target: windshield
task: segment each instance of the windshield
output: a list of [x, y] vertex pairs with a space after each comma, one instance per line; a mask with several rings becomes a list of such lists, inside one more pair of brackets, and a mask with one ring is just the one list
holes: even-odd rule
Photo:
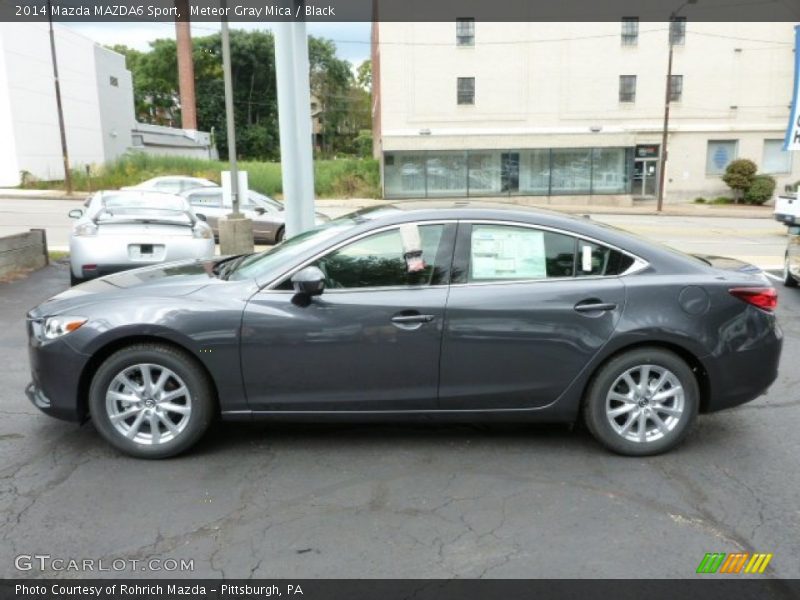
[[361, 220], [350, 216], [346, 216], [328, 222], [290, 238], [266, 251], [248, 256], [239, 263], [229, 274], [228, 279], [257, 279], [291, 265], [294, 259], [321, 242], [334, 237], [340, 233], [354, 227]]

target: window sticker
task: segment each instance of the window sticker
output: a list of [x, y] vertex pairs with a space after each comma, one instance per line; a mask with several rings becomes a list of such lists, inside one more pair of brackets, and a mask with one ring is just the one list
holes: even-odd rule
[[472, 278], [477, 279], [536, 279], [546, 277], [546, 267], [544, 237], [543, 232], [527, 229], [501, 226], [493, 227], [474, 226], [472, 237]]

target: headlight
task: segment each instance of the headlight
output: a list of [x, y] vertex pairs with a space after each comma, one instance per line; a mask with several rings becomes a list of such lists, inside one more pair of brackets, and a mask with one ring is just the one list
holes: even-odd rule
[[97, 234], [97, 227], [94, 223], [89, 222], [76, 226], [73, 231], [75, 236], [93, 236]]
[[73, 331], [77, 329], [87, 322], [87, 318], [74, 316], [58, 316], [47, 318], [44, 323], [43, 336], [46, 339], [55, 339]]
[[197, 226], [192, 229], [194, 238], [209, 239], [213, 238], [213, 233], [210, 227], [204, 225], [202, 226]]

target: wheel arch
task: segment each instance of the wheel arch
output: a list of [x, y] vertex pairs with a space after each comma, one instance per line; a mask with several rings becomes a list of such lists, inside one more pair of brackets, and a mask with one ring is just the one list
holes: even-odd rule
[[173, 340], [151, 334], [149, 335], [131, 335], [110, 340], [95, 350], [83, 369], [79, 378], [78, 389], [78, 409], [82, 420], [89, 419], [89, 390], [93, 376], [102, 363], [116, 352], [126, 347], [137, 344], [148, 343], [168, 346], [183, 353], [203, 371], [209, 381], [216, 406], [215, 410], [219, 413], [219, 395], [217, 385], [211, 373], [205, 364], [194, 356], [190, 349]]
[[699, 406], [699, 413], [707, 413], [711, 395], [711, 386], [708, 371], [700, 359], [691, 350], [673, 341], [655, 340], [643, 340], [630, 343], [616, 349], [603, 358], [599, 363], [594, 366], [590, 375], [585, 382], [580, 397], [580, 410], [583, 412], [584, 400], [589, 389], [600, 370], [613, 359], [624, 353], [641, 348], [657, 348], [671, 351], [687, 363], [697, 382], [700, 393]]

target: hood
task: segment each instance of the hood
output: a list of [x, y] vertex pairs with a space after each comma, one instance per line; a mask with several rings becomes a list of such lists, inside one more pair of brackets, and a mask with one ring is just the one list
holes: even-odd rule
[[29, 312], [32, 317], [60, 314], [87, 304], [110, 300], [119, 297], [132, 298], [138, 296], [154, 296], [168, 298], [185, 296], [211, 284], [225, 283], [212, 270], [220, 258], [200, 260], [192, 259], [125, 271], [89, 281], [69, 289], [49, 299]]

